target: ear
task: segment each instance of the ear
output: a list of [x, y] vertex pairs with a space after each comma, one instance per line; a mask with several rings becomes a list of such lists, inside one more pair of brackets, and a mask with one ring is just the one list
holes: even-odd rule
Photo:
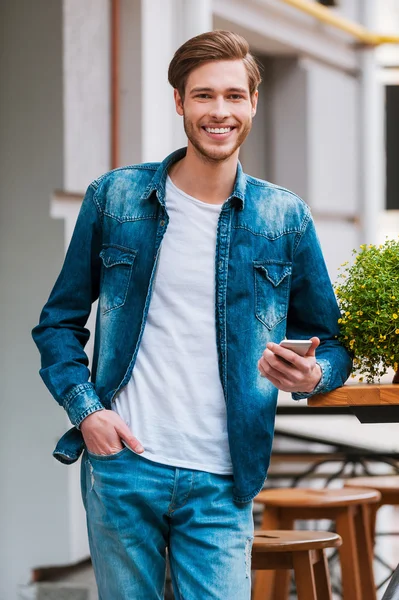
[[256, 113], [258, 100], [258, 90], [256, 90], [252, 96], [251, 98], [252, 112], [252, 117], [254, 117]]
[[176, 111], [178, 115], [183, 116], [184, 112], [183, 105], [183, 101], [177, 89], [174, 89], [174, 98]]

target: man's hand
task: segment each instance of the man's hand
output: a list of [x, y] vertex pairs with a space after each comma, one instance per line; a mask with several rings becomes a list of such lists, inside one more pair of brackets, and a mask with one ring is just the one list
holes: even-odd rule
[[80, 428], [88, 451], [95, 454], [104, 455], [114, 454], [122, 450], [124, 446], [121, 440], [123, 439], [130, 448], [137, 453], [142, 453], [144, 449], [138, 440], [134, 437], [126, 424], [115, 411], [104, 409], [93, 413], [86, 417], [81, 423]]
[[288, 392], [303, 392], [308, 393], [312, 392], [320, 380], [322, 375], [320, 366], [316, 363], [315, 352], [320, 343], [319, 337], [311, 337], [312, 345], [304, 357], [300, 356], [294, 352], [279, 345], [274, 343], [269, 343], [258, 363], [258, 368], [262, 376], [265, 377], [279, 389]]

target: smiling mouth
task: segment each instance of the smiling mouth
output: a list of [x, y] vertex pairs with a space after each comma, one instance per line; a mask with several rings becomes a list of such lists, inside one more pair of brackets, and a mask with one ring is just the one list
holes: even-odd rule
[[233, 129], [236, 129], [233, 127], [222, 127], [218, 128], [212, 127], [203, 127], [203, 128], [207, 133], [214, 134], [220, 134], [218, 135], [230, 133]]

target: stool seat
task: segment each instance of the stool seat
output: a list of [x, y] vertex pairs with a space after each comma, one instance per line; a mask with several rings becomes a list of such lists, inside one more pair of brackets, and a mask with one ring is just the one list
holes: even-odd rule
[[[252, 569], [259, 571], [257, 578], [265, 573], [273, 571], [284, 572], [289, 576], [289, 571], [294, 569], [298, 600], [332, 600], [331, 588], [327, 561], [324, 549], [330, 547], [339, 547], [342, 542], [340, 536], [334, 533], [315, 531], [271, 530], [262, 530], [255, 533], [252, 551]], [[280, 590], [273, 598], [279, 600], [283, 597]]]
[[[373, 488], [348, 487], [339, 489], [295, 488], [285, 488], [265, 489], [254, 498], [254, 502], [263, 504], [264, 508], [261, 527], [262, 531], [283, 530], [294, 530], [295, 521], [328, 519], [335, 522], [336, 533], [342, 537], [342, 544], [339, 548], [343, 594], [343, 600], [377, 600], [372, 563], [372, 542], [370, 508], [377, 506], [381, 499], [381, 493]], [[275, 568], [275, 572], [261, 570], [256, 576], [253, 600], [288, 600], [289, 592], [289, 579], [287, 571]], [[257, 562], [259, 555], [255, 554]], [[269, 555], [265, 555], [265, 561]]]
[[380, 499], [380, 494], [377, 490], [357, 487], [356, 489], [352, 489], [348, 488], [336, 489], [287, 488], [263, 490], [255, 497], [254, 501], [270, 506], [283, 507], [305, 507], [310, 508], [327, 507], [339, 507], [362, 504], [377, 503]]
[[342, 539], [338, 534], [330, 532], [319, 531], [273, 530], [268, 530], [266, 531], [256, 531], [253, 544], [253, 552], [274, 552], [303, 551], [328, 548], [329, 547], [339, 547], [342, 543]]
[[392, 476], [386, 475], [388, 476], [379, 476], [357, 477], [352, 478], [345, 480], [344, 485], [350, 487], [370, 488], [375, 489], [381, 492], [386, 492], [395, 494], [399, 494], [399, 476], [391, 475]]

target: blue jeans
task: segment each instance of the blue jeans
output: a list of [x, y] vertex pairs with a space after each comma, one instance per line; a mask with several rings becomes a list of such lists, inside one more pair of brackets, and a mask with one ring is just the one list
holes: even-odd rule
[[99, 600], [161, 600], [164, 596], [166, 547], [168, 551], [174, 593], [177, 600], [249, 600], [251, 587], [251, 550], [253, 538], [252, 502], [235, 504], [232, 498], [233, 477], [162, 465], [148, 460], [125, 448], [116, 454], [101, 456], [84, 451], [81, 472], [82, 496], [86, 511], [91, 555], [99, 593]]

